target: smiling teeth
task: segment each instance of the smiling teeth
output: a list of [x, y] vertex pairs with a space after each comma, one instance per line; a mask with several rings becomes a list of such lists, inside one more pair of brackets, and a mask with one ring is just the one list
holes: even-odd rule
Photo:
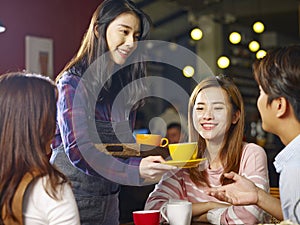
[[128, 55], [128, 52], [127, 52], [123, 50], [119, 49], [119, 51], [123, 54]]
[[211, 128], [215, 126], [215, 124], [203, 124], [202, 126], [207, 128]]

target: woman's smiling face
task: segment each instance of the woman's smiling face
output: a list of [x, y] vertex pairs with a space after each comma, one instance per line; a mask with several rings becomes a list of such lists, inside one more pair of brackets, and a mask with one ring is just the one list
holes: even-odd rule
[[107, 44], [111, 55], [111, 59], [117, 64], [121, 65], [125, 63], [127, 59], [134, 51], [137, 47], [137, 42], [139, 39], [141, 34], [140, 33], [140, 20], [135, 14], [131, 13], [122, 13], [111, 22], [107, 28], [106, 35]]
[[210, 87], [202, 90], [198, 93], [193, 110], [193, 117], [194, 125], [196, 129], [203, 138], [211, 141], [216, 139], [223, 140], [225, 134], [228, 130], [232, 122], [232, 107], [227, 95], [226, 91], [221, 88], [215, 87]]

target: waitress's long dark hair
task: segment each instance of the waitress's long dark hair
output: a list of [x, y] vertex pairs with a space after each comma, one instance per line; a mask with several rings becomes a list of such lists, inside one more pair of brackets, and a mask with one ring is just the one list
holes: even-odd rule
[[[111, 84], [111, 79], [108, 78], [115, 68], [112, 61], [107, 53], [109, 49], [107, 45], [106, 34], [107, 28], [112, 21], [121, 14], [128, 12], [137, 15], [140, 20], [141, 27], [140, 28], [141, 33], [139, 39], [140, 40], [148, 40], [151, 24], [150, 18], [146, 14], [136, 7], [136, 6], [131, 0], [104, 0], [95, 11], [93, 15], [88, 29], [84, 36], [81, 46], [77, 53], [61, 72], [56, 79], [57, 82], [66, 70], [75, 69], [72, 72], [81, 76], [93, 65], [97, 68], [92, 70], [93, 75], [88, 78], [89, 87], [94, 93], [98, 94], [97, 88], [102, 85], [106, 91], [109, 92], [113, 84]], [[126, 61], [135, 62], [121, 69], [118, 73], [123, 73], [119, 76], [124, 86], [130, 82], [146, 76], [146, 66], [141, 53], [141, 49], [138, 47]], [[128, 104], [138, 106], [135, 103], [139, 101], [140, 96], [143, 96], [146, 92], [146, 87], [142, 81], [138, 81], [131, 85], [129, 91]], [[97, 36], [95, 33], [95, 28], [97, 28]]]

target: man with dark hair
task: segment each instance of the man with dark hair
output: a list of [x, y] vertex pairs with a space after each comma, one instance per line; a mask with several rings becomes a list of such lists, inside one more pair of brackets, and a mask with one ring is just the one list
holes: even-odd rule
[[167, 130], [166, 137], [169, 141], [169, 145], [170, 144], [178, 143], [184, 141], [184, 137], [186, 136], [181, 128], [181, 127], [180, 123], [179, 123], [173, 122], [175, 123], [171, 123], [167, 126]]
[[265, 131], [270, 132], [278, 136], [286, 147], [275, 157], [274, 165], [277, 171], [280, 175], [279, 181], [280, 199], [275, 198], [255, 185], [250, 181], [244, 177], [232, 172], [223, 175], [226, 177], [233, 180], [233, 183], [226, 186], [212, 188], [207, 192], [211, 195], [235, 205], [255, 204], [274, 216], [280, 220], [288, 220], [300, 224], [300, 146], [300, 46], [294, 45], [295, 46], [284, 47], [275, 49], [267, 53], [265, 57], [253, 65], [254, 72], [254, 76], [259, 86], [260, 92], [257, 102], [257, 106], [262, 119], [262, 126]]

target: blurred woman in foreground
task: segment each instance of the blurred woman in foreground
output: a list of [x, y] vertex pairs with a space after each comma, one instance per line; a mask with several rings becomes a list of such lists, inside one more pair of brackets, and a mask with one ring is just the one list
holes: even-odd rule
[[75, 225], [80, 224], [79, 219], [79, 215], [75, 199], [70, 186], [65, 176], [53, 167], [49, 162], [50, 144], [54, 135], [56, 124], [56, 102], [58, 93], [55, 84], [47, 78], [37, 75], [18, 73], [5, 74], [0, 76], [0, 205], [1, 209], [0, 224], [54, 224]]

